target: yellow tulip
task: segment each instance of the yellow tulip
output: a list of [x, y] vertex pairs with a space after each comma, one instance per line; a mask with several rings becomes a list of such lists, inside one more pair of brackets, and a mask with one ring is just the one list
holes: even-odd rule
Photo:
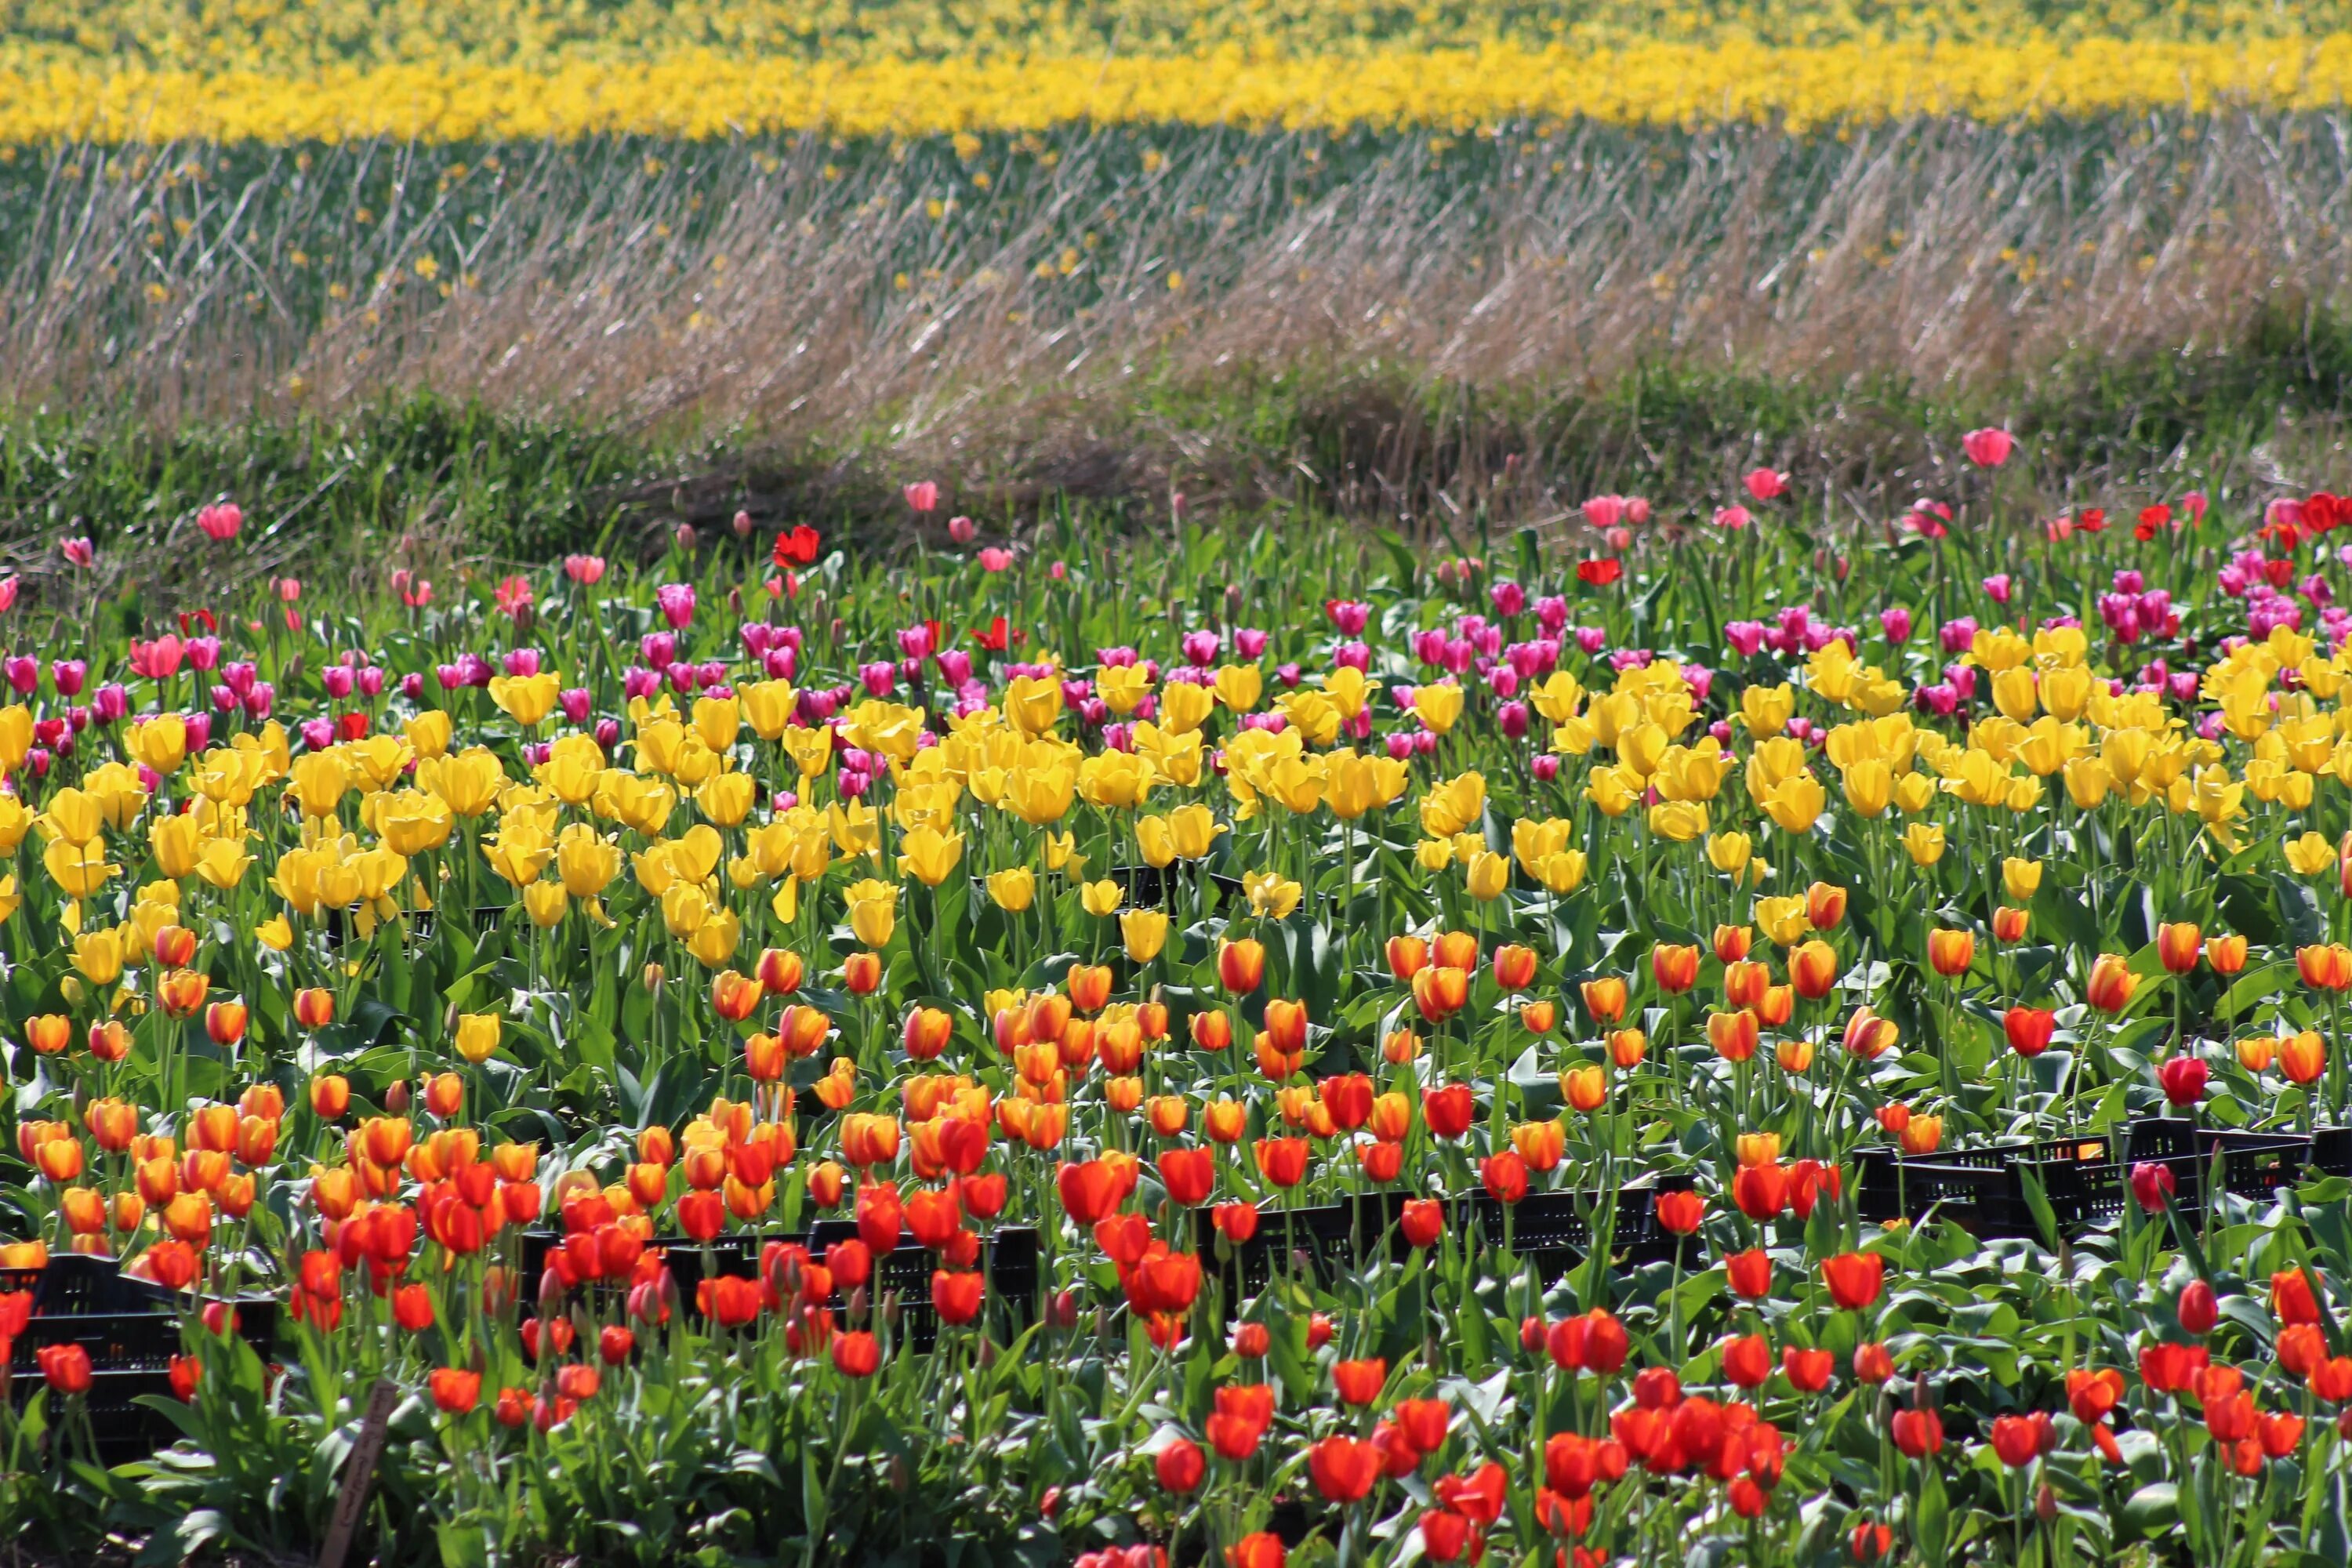
[[478, 1065], [487, 1060], [497, 1049], [500, 1042], [502, 1021], [498, 1014], [461, 1014], [457, 1019], [454, 1046], [458, 1055], [470, 1063]]
[[895, 905], [898, 890], [896, 887], [869, 878], [852, 884], [844, 892], [853, 932], [867, 948], [878, 950], [887, 944], [895, 929]]
[[528, 730], [543, 721], [553, 708], [559, 693], [559, 679], [552, 671], [544, 671], [530, 676], [494, 675], [487, 687], [492, 701], [520, 726]]
[[1162, 911], [1147, 910], [1131, 910], [1120, 915], [1119, 923], [1126, 956], [1136, 964], [1149, 963], [1163, 950], [1170, 927], [1170, 917]]
[[1435, 682], [1415, 688], [1412, 710], [1426, 730], [1440, 735], [1447, 733], [1460, 719], [1465, 704], [1465, 690], [1459, 685], [1448, 682]]
[[2004, 890], [2011, 902], [2021, 904], [2030, 901], [2042, 882], [2042, 868], [2041, 861], [2011, 857], [2003, 860], [2001, 869]]
[[133, 756], [159, 774], [169, 776], [178, 769], [186, 756], [186, 729], [184, 721], [177, 714], [156, 714], [134, 724], [127, 741]]
[[1122, 895], [1121, 888], [1116, 880], [1106, 879], [1083, 884], [1081, 888], [1081, 904], [1088, 914], [1098, 918], [1109, 916], [1117, 910]]
[[1934, 865], [1941, 858], [1946, 847], [1945, 829], [1939, 825], [1915, 821], [1906, 826], [1901, 841], [1906, 852], [1916, 865], [1924, 867]]
[[526, 915], [535, 927], [541, 930], [551, 929], [562, 921], [568, 903], [565, 889], [560, 880], [550, 879], [531, 882], [522, 889]]
[[939, 887], [952, 874], [962, 858], [964, 840], [961, 833], [943, 834], [927, 825], [905, 835], [900, 841], [899, 868], [929, 887]]
[[72, 960], [75, 968], [92, 984], [101, 985], [110, 984], [119, 979], [124, 969], [127, 954], [125, 942], [120, 931], [112, 929], [82, 932], [75, 941]]
[[1465, 888], [1471, 897], [1481, 901], [1490, 901], [1499, 897], [1507, 890], [1509, 880], [1509, 863], [1504, 857], [1490, 850], [1483, 850], [1470, 859], [1465, 869]]
[[427, 710], [410, 718], [404, 727], [404, 734], [419, 758], [437, 759], [446, 753], [452, 737], [452, 721], [449, 713], [439, 710]]
[[1000, 908], [1013, 913], [1024, 912], [1034, 901], [1035, 887], [1034, 873], [1024, 867], [1003, 869], [990, 874], [983, 880], [992, 901]]
[[1214, 678], [1214, 690], [1217, 700], [1236, 714], [1254, 711], [1262, 697], [1264, 677], [1261, 669], [1255, 665], [1228, 665], [1219, 668]]

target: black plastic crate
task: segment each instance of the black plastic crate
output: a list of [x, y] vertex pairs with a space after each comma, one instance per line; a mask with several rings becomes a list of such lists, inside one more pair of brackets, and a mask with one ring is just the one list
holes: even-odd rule
[[[62, 1344], [81, 1344], [92, 1362], [92, 1383], [85, 1397], [100, 1459], [111, 1465], [141, 1458], [177, 1439], [178, 1430], [165, 1415], [135, 1403], [141, 1395], [173, 1396], [169, 1379], [170, 1362], [187, 1351], [183, 1333], [184, 1316], [201, 1304], [199, 1298], [122, 1274], [116, 1260], [68, 1254], [54, 1257], [44, 1269], [0, 1271], [0, 1289], [31, 1289], [35, 1298], [34, 1313], [15, 1342], [10, 1382], [11, 1401], [20, 1410], [47, 1383], [37, 1363], [40, 1349]], [[278, 1325], [279, 1302], [272, 1296], [232, 1299], [238, 1335], [267, 1360]]]
[[[681, 1301], [691, 1306], [703, 1279], [713, 1277], [758, 1278], [761, 1252], [772, 1242], [803, 1246], [819, 1263], [830, 1246], [859, 1237], [854, 1219], [819, 1221], [805, 1232], [727, 1233], [707, 1243], [678, 1237], [656, 1237], [647, 1242], [647, 1251], [661, 1251]], [[901, 1342], [927, 1352], [936, 1340], [937, 1320], [930, 1304], [930, 1277], [934, 1263], [929, 1250], [903, 1241], [893, 1252], [877, 1258], [871, 1293], [877, 1304], [885, 1292], [898, 1292]], [[992, 1291], [1024, 1320], [1034, 1308], [1039, 1276], [1037, 1234], [1027, 1226], [1001, 1228], [984, 1247]], [[551, 1232], [528, 1232], [522, 1237], [522, 1268], [533, 1289], [560, 1237]], [[599, 1281], [590, 1289], [600, 1295], [624, 1293], [626, 1282]]]
[[1933, 1213], [1983, 1238], [2035, 1237], [2041, 1233], [2024, 1187], [2027, 1172], [2038, 1179], [2053, 1215], [2062, 1230], [2081, 1229], [2119, 1214], [2126, 1197], [2118, 1142], [2104, 1133], [2053, 1140], [2009, 1142], [1964, 1150], [1940, 1150], [1925, 1156], [1906, 1156], [1896, 1150], [1871, 1148], [1856, 1152], [1856, 1202], [1858, 1217], [1876, 1224], [1902, 1217], [1916, 1223]]
[[[1507, 1226], [1510, 1248], [1523, 1262], [1533, 1262], [1542, 1281], [1549, 1286], [1584, 1259], [1591, 1250], [1591, 1217], [1609, 1198], [1601, 1193], [1532, 1193], [1508, 1207]], [[1686, 1174], [1641, 1179], [1617, 1189], [1610, 1237], [1611, 1256], [1635, 1264], [1673, 1259], [1677, 1237], [1660, 1224], [1655, 1211], [1658, 1193], [1688, 1190], [1692, 1181]], [[1506, 1240], [1506, 1205], [1482, 1190], [1461, 1201], [1466, 1227], [1490, 1247], [1501, 1249]]]
[[2323, 1174], [2352, 1176], [2352, 1126], [2316, 1128], [2311, 1135], [2309, 1158], [2311, 1166]]
[[2283, 1131], [2256, 1131], [2196, 1125], [2181, 1118], [2149, 1118], [2134, 1122], [2126, 1131], [2125, 1166], [2144, 1163], [2159, 1163], [2172, 1169], [2180, 1202], [2200, 1202], [2209, 1189], [2261, 1201], [2302, 1179], [2305, 1167], [2314, 1163], [2315, 1137]]
[[1355, 1194], [1339, 1203], [1290, 1209], [1261, 1209], [1256, 1233], [1246, 1242], [1235, 1244], [1216, 1228], [1211, 1208], [1195, 1210], [1195, 1245], [1205, 1264], [1215, 1268], [1225, 1283], [1228, 1307], [1267, 1286], [1281, 1260], [1297, 1254], [1319, 1283], [1327, 1285], [1356, 1272], [1383, 1250], [1393, 1260], [1402, 1260], [1412, 1250], [1398, 1226], [1404, 1204], [1412, 1194], [1402, 1191]]
[[[1197, 883], [1204, 876], [1198, 863], [1177, 860], [1163, 868], [1144, 865], [1110, 868], [1106, 875], [1121, 888], [1124, 904], [1129, 908], [1162, 909], [1179, 881]], [[1206, 873], [1206, 879], [1226, 902], [1243, 896], [1245, 890], [1241, 879], [1221, 873]]]
[[[931, 1275], [937, 1262], [929, 1249], [903, 1241], [892, 1252], [876, 1257], [869, 1294], [877, 1311], [885, 1296], [895, 1292], [898, 1317], [895, 1333], [898, 1344], [921, 1354], [935, 1345], [940, 1324], [931, 1297]], [[1029, 1227], [1006, 1227], [996, 1232], [983, 1246], [982, 1260], [988, 1275], [990, 1294], [1010, 1310], [1016, 1323], [1026, 1321], [1034, 1306], [1040, 1279], [1038, 1234]], [[826, 1220], [813, 1225], [804, 1242], [813, 1256], [821, 1260], [831, 1244], [858, 1237], [855, 1220]]]

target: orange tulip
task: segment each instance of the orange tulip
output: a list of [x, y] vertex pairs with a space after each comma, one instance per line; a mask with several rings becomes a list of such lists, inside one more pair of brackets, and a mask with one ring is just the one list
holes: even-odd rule
[[1156, 1134], [1163, 1138], [1172, 1138], [1181, 1134], [1189, 1122], [1190, 1103], [1181, 1095], [1152, 1096], [1146, 1107], [1147, 1118]]
[[1238, 1142], [1245, 1131], [1247, 1124], [1247, 1107], [1244, 1102], [1229, 1100], [1220, 1100], [1210, 1103], [1203, 1110], [1203, 1128], [1212, 1141], [1229, 1144]]
[[2206, 959], [2216, 973], [2226, 975], [2237, 973], [2244, 968], [2248, 953], [2248, 940], [2242, 934], [2214, 935], [2208, 942], [2206, 948]]
[[1469, 976], [1465, 970], [1454, 966], [1439, 965], [1423, 969], [1412, 978], [1412, 988], [1417, 1008], [1425, 1020], [1434, 1023], [1442, 1021], [1466, 1005]]
[[1799, 946], [1789, 954], [1790, 983], [1798, 994], [1809, 1000], [1818, 1000], [1827, 995], [1836, 984], [1839, 971], [1838, 954], [1829, 943], [1818, 940], [1809, 940]]
[[46, 1140], [37, 1148], [35, 1163], [44, 1177], [53, 1184], [64, 1184], [81, 1174], [86, 1161], [83, 1147], [78, 1139], [68, 1136]]
[[1606, 1103], [1608, 1097], [1605, 1069], [1596, 1065], [1587, 1065], [1566, 1070], [1559, 1076], [1564, 1099], [1576, 1110], [1588, 1114], [1598, 1110]]
[[1458, 931], [1449, 931], [1439, 935], [1435, 941], [1433, 960], [1436, 964], [1474, 973], [1478, 967], [1480, 961], [1478, 941], [1473, 933]]
[[879, 955], [870, 951], [859, 951], [849, 955], [843, 964], [844, 987], [853, 995], [868, 995], [877, 990], [882, 983], [883, 970]]
[[1054, 993], [1046, 993], [1031, 998], [1026, 1012], [1029, 1037], [1034, 1042], [1058, 1044], [1069, 1027], [1074, 1010], [1067, 996]]
[[1731, 1012], [1713, 1012], [1707, 1016], [1706, 1030], [1709, 1042], [1719, 1057], [1727, 1061], [1739, 1062], [1752, 1058], [1758, 1048], [1760, 1034], [1755, 1014], [1744, 1008]]
[[1699, 949], [1694, 945], [1660, 943], [1654, 946], [1651, 960], [1653, 975], [1661, 991], [1670, 994], [1680, 994], [1687, 991], [1696, 984], [1700, 958]]
[[208, 1037], [222, 1047], [235, 1046], [242, 1039], [248, 1023], [248, 1007], [243, 1003], [233, 998], [212, 1003], [205, 1010], [205, 1026]]
[[2305, 1030], [2282, 1039], [2278, 1047], [2281, 1071], [2290, 1081], [2301, 1085], [2310, 1084], [2321, 1077], [2326, 1068], [2326, 1051], [2323, 1037], [2315, 1031]]
[[1217, 962], [1220, 983], [1228, 993], [1237, 996], [1256, 991], [1262, 981], [1265, 964], [1265, 948], [1255, 938], [1223, 942], [1219, 950]]
[[1517, 944], [1507, 944], [1497, 949], [1493, 957], [1493, 970], [1497, 985], [1506, 992], [1517, 992], [1533, 984], [1538, 973], [1538, 956], [1532, 948]]
[[908, 1014], [902, 1030], [902, 1044], [910, 1059], [926, 1061], [938, 1058], [952, 1037], [953, 1018], [943, 1010], [929, 1007], [917, 1007]]
[[1934, 1152], [1940, 1144], [1942, 1120], [1940, 1115], [1913, 1115], [1899, 1135], [1901, 1144], [1907, 1154], [1918, 1156]]
[[1727, 963], [1724, 975], [1724, 990], [1727, 1002], [1731, 1005], [1738, 1007], [1753, 1006], [1771, 985], [1771, 971], [1766, 963], [1740, 958]]
[[1409, 933], [1390, 937], [1385, 946], [1386, 960], [1392, 977], [1401, 983], [1409, 983], [1429, 963], [1429, 946], [1424, 939]]
[[2298, 947], [2295, 956], [2299, 973], [2305, 984], [2332, 991], [2342, 991], [2352, 987], [2352, 951], [2340, 944]]
[[340, 1075], [327, 1074], [313, 1079], [310, 1085], [309, 1099], [313, 1113], [323, 1121], [333, 1121], [341, 1119], [347, 1111], [350, 1100], [350, 1086], [348, 1080]]
[[1768, 1028], [1777, 1028], [1789, 1021], [1793, 1012], [1795, 994], [1792, 985], [1780, 984], [1767, 987], [1763, 994], [1753, 1006], [1761, 1025]]
[[787, 1056], [796, 1060], [814, 1055], [833, 1029], [832, 1019], [819, 1009], [806, 1004], [793, 1004], [785, 1007], [779, 1020], [778, 1036], [783, 1042]]
[[205, 1104], [191, 1111], [187, 1131], [193, 1148], [209, 1152], [228, 1152], [236, 1147], [238, 1118], [236, 1107], [225, 1104]]
[[2118, 954], [2102, 953], [2095, 962], [2084, 993], [2086, 1001], [2096, 1009], [2111, 1014], [2120, 1012], [2129, 1002], [2137, 985], [2137, 976], [2131, 972], [2126, 959]]
[[1612, 1062], [1622, 1070], [1629, 1070], [1640, 1065], [1646, 1054], [1646, 1037], [1641, 1028], [1627, 1027], [1612, 1031], [1608, 1037], [1608, 1047]]
[[193, 1016], [204, 1007], [210, 984], [210, 977], [203, 972], [186, 969], [176, 969], [164, 973], [157, 980], [157, 1000], [168, 1016], [183, 1018]]
[[1114, 975], [1108, 965], [1076, 964], [1072, 966], [1066, 978], [1066, 990], [1075, 1010], [1089, 1014], [1099, 1012], [1108, 1003]]
[[2029, 931], [2030, 915], [2026, 910], [2006, 906], [1996, 908], [1992, 926], [1995, 940], [2003, 945], [2013, 945], [2024, 940]]
[[156, 931], [152, 945], [153, 955], [157, 967], [162, 970], [184, 968], [193, 963], [197, 948], [197, 940], [194, 932], [177, 924], [168, 924]]
[[1189, 1030], [1193, 1046], [1200, 1050], [1222, 1051], [1231, 1047], [1233, 1029], [1230, 1015], [1213, 1011], [1193, 1014], [1191, 1017]]
[[1520, 1008], [1518, 1016], [1522, 1025], [1534, 1034], [1548, 1034], [1555, 1027], [1558, 1020], [1558, 1005], [1551, 1000], [1548, 998], [1529, 1002]]
[[1826, 931], [1834, 929], [1842, 921], [1846, 910], [1849, 892], [1843, 887], [1817, 881], [1809, 886], [1806, 894], [1806, 914], [1809, 924], [1817, 931]]
[[137, 1133], [140, 1117], [137, 1109], [126, 1101], [110, 1098], [95, 1100], [86, 1108], [82, 1117], [99, 1147], [109, 1153], [127, 1151]]
[[1559, 1164], [1564, 1155], [1564, 1134], [1558, 1121], [1517, 1124], [1511, 1129], [1511, 1143], [1529, 1168], [1539, 1173], [1550, 1171]]
[[100, 1061], [118, 1062], [122, 1060], [129, 1055], [130, 1040], [128, 1031], [121, 1021], [112, 1018], [91, 1026], [88, 1033], [88, 1045], [93, 1056]]
[[1843, 1049], [1864, 1061], [1874, 1060], [1895, 1044], [1899, 1032], [1895, 1025], [1865, 1006], [1856, 1009], [1849, 1020], [1843, 1036]]
[[1265, 1005], [1265, 1021], [1267, 1032], [1276, 1048], [1286, 1053], [1293, 1053], [1302, 1048], [1306, 1042], [1308, 1021], [1307, 1009], [1303, 1002], [1272, 998]]
[[1606, 976], [1581, 982], [1580, 988], [1580, 997], [1587, 1011], [1596, 1023], [1606, 1025], [1616, 1023], [1624, 1016], [1627, 1002], [1627, 984], [1621, 977]]
[[1718, 961], [1727, 965], [1748, 959], [1752, 947], [1753, 935], [1751, 928], [1746, 925], [1727, 925], [1715, 926], [1712, 939], [1713, 950]]
[[720, 1018], [732, 1022], [741, 1021], [755, 1010], [762, 997], [764, 986], [759, 979], [743, 975], [731, 968], [718, 972], [712, 976], [710, 994], [713, 1009]]
[[298, 990], [295, 995], [293, 1010], [297, 1022], [305, 1028], [317, 1029], [325, 1027], [332, 1024], [335, 1014], [334, 1000], [331, 993], [320, 988], [312, 987]]
[[1974, 935], [1970, 931], [1937, 928], [1928, 933], [1927, 952], [1931, 968], [1938, 974], [1949, 978], [1965, 974], [1972, 963], [1974, 952]]
[[2194, 922], [2160, 923], [2157, 932], [2158, 955], [2163, 967], [2171, 973], [2183, 974], [2192, 972], [2198, 965], [2202, 945], [2201, 931]]
[[797, 990], [804, 975], [804, 960], [793, 950], [770, 948], [762, 951], [755, 969], [755, 974], [763, 993], [786, 995]]
[[95, 1234], [103, 1230], [107, 1223], [106, 1205], [102, 1194], [93, 1188], [77, 1186], [68, 1188], [60, 1195], [61, 1211], [68, 1230], [77, 1235]]
[[37, 1054], [53, 1055], [62, 1053], [70, 1045], [73, 1033], [72, 1019], [63, 1015], [39, 1015], [28, 1018], [26, 1023], [26, 1041]]

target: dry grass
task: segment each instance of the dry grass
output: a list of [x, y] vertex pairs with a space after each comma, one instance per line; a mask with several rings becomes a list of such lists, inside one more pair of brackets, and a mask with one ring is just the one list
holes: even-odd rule
[[18, 399], [171, 425], [361, 406], [396, 390], [427, 388], [530, 416], [597, 422], [658, 438], [732, 431], [865, 472], [952, 472], [968, 489], [1276, 492], [1304, 476], [1339, 504], [1402, 513], [1488, 491], [1507, 452], [1547, 475], [1574, 462], [1580, 436], [1562, 400], [1661, 363], [1852, 388], [1891, 378], [1951, 399], [2025, 397], [2064, 366], [2224, 349], [2283, 300], [2341, 307], [2352, 275], [2352, 158], [2342, 117], [2230, 117], [2079, 126], [1908, 125], [1811, 141], [1736, 128], [1661, 137], [1581, 127], [1477, 140], [1075, 133], [1051, 147], [593, 146], [457, 151], [369, 145], [306, 153], [66, 150], [0, 205], [10, 234], [0, 342]]

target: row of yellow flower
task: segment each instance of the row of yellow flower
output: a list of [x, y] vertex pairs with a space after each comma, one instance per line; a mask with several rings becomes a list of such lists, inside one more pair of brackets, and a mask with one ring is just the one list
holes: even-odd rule
[[429, 141], [535, 139], [633, 133], [702, 139], [824, 129], [845, 134], [921, 135], [966, 131], [1039, 131], [1065, 124], [1236, 124], [1254, 128], [1424, 127], [1467, 131], [1505, 121], [1586, 119], [1631, 126], [1783, 121], [1795, 128], [1951, 113], [1989, 121], [2240, 104], [2284, 110], [2338, 106], [2352, 85], [2352, 33], [2223, 44], [2090, 40], [2078, 44], [1835, 46], [1801, 48], [1656, 44], [1602, 50], [1502, 44], [1445, 50], [1378, 50], [1340, 68], [1316, 56], [1258, 57], [1235, 49], [1208, 55], [864, 63], [692, 52], [645, 62], [567, 61], [541, 68], [459, 62], [331, 68], [315, 73], [164, 71], [67, 64], [0, 72], [0, 143], [101, 141], [335, 142], [379, 136]]
[[2032, 37], [2072, 43], [2100, 37], [2180, 42], [2231, 41], [2352, 30], [2352, 2], [2333, 0], [2086, 0], [2056, 8], [2034, 0], [1969, 0], [1969, 5], [1852, 4], [1850, 0], [1582, 0], [1573, 7], [1503, 0], [1456, 0], [1409, 7], [1374, 0], [968, 0], [949, 7], [929, 0], [503, 0], [453, 5], [435, 0], [6, 0], [0, 4], [0, 70], [67, 65], [294, 74], [338, 65], [613, 63], [667, 58], [684, 51], [845, 60], [1202, 54], [1228, 47], [1278, 55], [1358, 55], [1381, 48], [1428, 49], [1494, 43], [1617, 49], [1653, 42], [1800, 46], [1942, 41], [2010, 46]]

